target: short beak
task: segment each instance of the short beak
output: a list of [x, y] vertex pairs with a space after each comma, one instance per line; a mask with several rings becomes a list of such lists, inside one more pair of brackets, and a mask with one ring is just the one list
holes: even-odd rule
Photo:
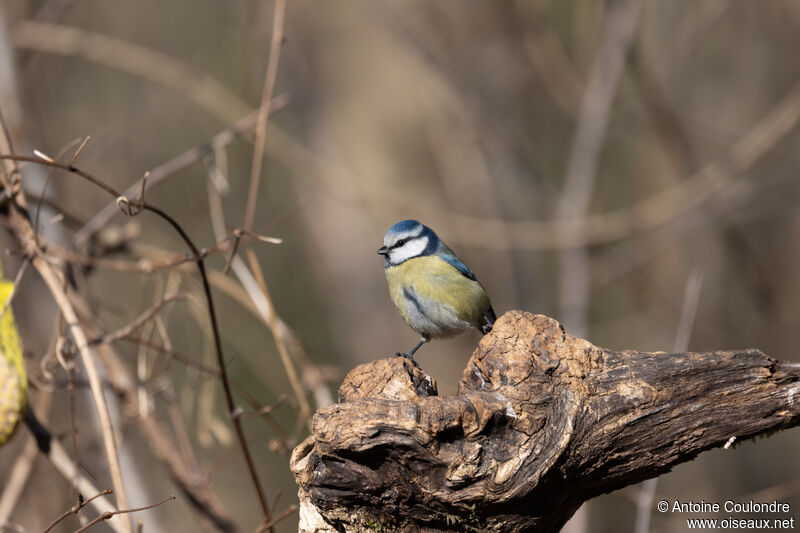
[[386, 255], [388, 251], [388, 250], [386, 246], [383, 246], [377, 250], [377, 254], [382, 255]]

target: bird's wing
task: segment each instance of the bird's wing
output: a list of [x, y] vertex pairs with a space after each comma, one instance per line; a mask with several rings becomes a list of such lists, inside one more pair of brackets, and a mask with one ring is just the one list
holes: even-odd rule
[[454, 254], [448, 249], [441, 254], [441, 258], [449, 264], [455, 268], [463, 275], [469, 279], [474, 281], [478, 281], [477, 280], [473, 272]]

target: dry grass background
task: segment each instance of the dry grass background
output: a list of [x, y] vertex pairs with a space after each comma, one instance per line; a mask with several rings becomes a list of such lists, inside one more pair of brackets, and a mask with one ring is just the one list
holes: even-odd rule
[[[756, 346], [776, 358], [798, 360], [800, 269], [798, 194], [800, 95], [800, 8], [794, 1], [558, 1], [322, 2], [288, 1], [274, 95], [289, 99], [266, 124], [265, 150], [253, 230], [283, 239], [282, 245], [248, 243], [256, 254], [276, 310], [314, 364], [296, 360], [312, 410], [326, 396], [312, 374], [319, 370], [332, 392], [353, 365], [410, 347], [417, 336], [404, 325], [389, 302], [377, 249], [387, 227], [402, 218], [416, 218], [432, 226], [487, 286], [496, 310], [523, 309], [555, 317], [599, 346], [670, 351], [675, 341], [687, 284], [695, 272], [703, 276], [689, 347], [695, 351]], [[260, 105], [266, 75], [275, 8], [272, 2], [204, 0], [48, 0], [0, 0], [6, 48], [13, 51], [19, 107], [12, 131], [19, 154], [36, 148], [52, 156], [90, 134], [77, 165], [120, 190], [187, 150], [204, 143]], [[130, 341], [116, 345], [131, 374], [143, 380], [157, 415], [168, 427], [175, 416], [185, 421], [186, 441], [214, 482], [212, 487], [243, 530], [253, 530], [263, 518], [230, 431], [217, 381]], [[243, 420], [270, 505], [276, 515], [294, 503], [294, 485], [282, 447], [305, 436], [297, 401], [269, 328], [243, 302], [216, 285], [215, 291], [230, 377], [265, 406], [288, 397], [272, 414], [286, 435], [259, 418]], [[713, 450], [658, 480], [655, 499], [775, 499], [788, 502], [800, 519], [800, 436], [792, 430], [727, 450]], [[200, 285], [189, 267], [134, 274], [101, 267], [75, 271], [76, 282], [107, 331], [124, 326], [160, 299], [168, 287], [190, 295], [160, 312], [167, 337], [153, 324], [140, 335], [211, 366]], [[14, 307], [24, 335], [34, 406], [51, 401], [48, 427], [66, 443], [73, 441], [69, 399], [73, 397], [80, 462], [101, 487], [110, 482], [91, 398], [77, 375], [77, 393], [68, 391], [66, 374], [48, 354], [56, 316], [35, 274], [25, 275]], [[244, 136], [208, 158], [169, 175], [147, 193], [147, 200], [175, 217], [201, 247], [217, 243], [209, 204], [208, 167], [218, 168], [230, 184], [221, 204], [228, 230], [244, 225], [253, 156], [252, 136]], [[150, 504], [176, 490], [129, 413], [119, 411], [117, 429], [131, 506]], [[46, 462], [38, 459], [9, 522], [35, 532], [74, 503], [70, 488]], [[48, 198], [65, 219], [39, 223], [63, 242], [110, 201], [101, 191], [66, 174], [52, 175]], [[100, 234], [124, 227], [135, 235], [109, 258], [135, 260], [186, 252], [169, 228], [153, 217], [115, 215]], [[573, 531], [634, 531], [637, 487], [593, 500]], [[423, 347], [418, 359], [446, 393], [453, 393], [477, 333]], [[195, 531], [199, 524], [191, 507], [180, 497], [141, 515], [145, 531]], [[25, 444], [20, 435], [0, 452], [0, 488]], [[684, 515], [654, 514], [651, 531], [682, 531]], [[562, 194], [575, 165], [588, 165], [587, 177], [567, 201]], [[598, 120], [592, 89], [608, 83], [607, 123]], [[574, 149], [581, 120], [594, 138], [597, 154]], [[617, 80], [606, 61], [616, 47], [623, 61]], [[210, 257], [209, 270], [223, 272], [227, 253]], [[296, 514], [279, 523], [278, 531], [296, 530]], [[625, 16], [631, 23], [630, 43], [624, 37]], [[169, 429], [179, 447], [179, 429]]]

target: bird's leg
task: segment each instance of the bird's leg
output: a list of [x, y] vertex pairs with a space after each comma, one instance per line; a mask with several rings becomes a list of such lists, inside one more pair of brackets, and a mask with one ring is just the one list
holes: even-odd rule
[[400, 356], [408, 358], [416, 368], [421, 368], [418, 363], [414, 360], [413, 355], [421, 346], [429, 340], [427, 337], [423, 336], [419, 342], [407, 353], [399, 352], [396, 353], [396, 356]]
[[413, 354], [425, 343], [430, 339], [426, 338], [428, 337], [422, 336], [420, 341], [409, 351], [407, 355], [408, 357], [413, 359]]

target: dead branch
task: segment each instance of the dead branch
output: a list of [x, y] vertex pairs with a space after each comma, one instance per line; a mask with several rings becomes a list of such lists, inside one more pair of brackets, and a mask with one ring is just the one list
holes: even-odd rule
[[584, 500], [665, 473], [678, 464], [692, 459], [704, 450], [800, 424], [800, 365], [771, 358], [756, 350], [669, 354], [607, 350], [565, 333], [559, 322], [541, 315], [512, 310], [498, 320], [492, 332], [483, 338], [466, 367], [456, 396], [438, 398], [433, 380], [401, 358], [378, 360], [355, 368], [340, 387], [340, 403], [317, 411], [311, 436], [295, 449], [290, 464], [300, 486], [300, 531], [410, 529], [557, 532]]
[[81, 495], [78, 502], [78, 503], [74, 505], [68, 510], [52, 521], [50, 523], [42, 533], [47, 533], [71, 514], [76, 514], [91, 501], [103, 496], [110, 495], [113, 491], [110, 489], [106, 489], [85, 500]]
[[108, 520], [119, 514], [125, 514], [139, 512], [152, 509], [161, 505], [167, 502], [175, 499], [175, 495], [170, 495], [153, 504], [136, 508], [128, 509], [105, 513], [97, 517], [82, 527], [76, 530], [75, 533], [81, 533], [87, 530], [101, 521]]

